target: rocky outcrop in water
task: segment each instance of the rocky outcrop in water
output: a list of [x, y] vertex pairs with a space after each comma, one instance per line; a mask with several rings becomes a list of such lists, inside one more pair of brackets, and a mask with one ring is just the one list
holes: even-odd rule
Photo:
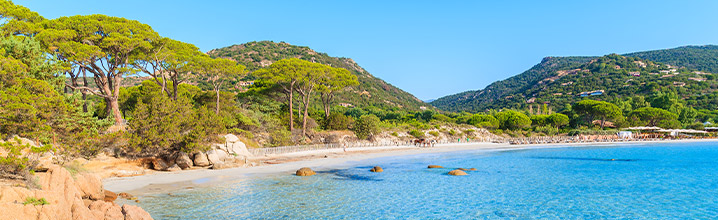
[[462, 176], [467, 175], [467, 173], [461, 170], [457, 169], [455, 170], [453, 170], [448, 173], [449, 175], [458, 176]]
[[[36, 173], [38, 189], [29, 189], [24, 187], [8, 186], [0, 186], [0, 219], [16, 219], [21, 220], [28, 219], [85, 219], [89, 220], [96, 219], [152, 219], [150, 215], [140, 207], [126, 205], [120, 206], [112, 202], [103, 201], [107, 192], [103, 189], [98, 177], [92, 174], [77, 174], [73, 177], [65, 168], [52, 164], [45, 173]], [[46, 202], [32, 202], [40, 200]]]
[[443, 166], [437, 165], [428, 165], [429, 170], [430, 169], [435, 168], [445, 168]]
[[311, 176], [316, 174], [316, 172], [312, 170], [313, 169], [307, 167], [303, 167], [296, 171], [296, 175], [299, 176]]
[[374, 172], [383, 172], [383, 168], [379, 167], [380, 166], [376, 166], [374, 167], [369, 171]]

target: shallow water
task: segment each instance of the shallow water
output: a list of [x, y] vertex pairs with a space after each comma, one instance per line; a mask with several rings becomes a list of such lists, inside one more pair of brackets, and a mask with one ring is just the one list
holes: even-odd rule
[[[538, 149], [500, 152], [472, 151], [380, 158], [357, 162], [351, 168], [323, 171], [312, 177], [301, 177], [285, 174], [249, 176], [241, 181], [224, 183], [216, 186], [141, 197], [141, 206], [151, 213], [155, 219], [558, 219], [715, 219], [718, 215], [718, 143], [684, 143], [633, 145], [617, 145], [596, 147]], [[447, 172], [458, 167], [479, 169], [466, 176], [448, 176]], [[374, 164], [383, 167], [384, 173], [372, 173], [368, 171]], [[425, 169], [428, 164], [442, 165], [447, 169]]]

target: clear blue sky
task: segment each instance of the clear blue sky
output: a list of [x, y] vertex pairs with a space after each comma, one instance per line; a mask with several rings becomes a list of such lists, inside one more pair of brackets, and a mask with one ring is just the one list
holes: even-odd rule
[[204, 51], [235, 44], [262, 40], [283, 41], [297, 45], [307, 46], [330, 55], [352, 58], [374, 75], [425, 100], [468, 90], [481, 89], [492, 82], [518, 74], [536, 64], [545, 56], [599, 55], [668, 48], [686, 45], [718, 44], [718, 1], [470, 1], [270, 1], [266, 0], [244, 1], [194, 1], [124, 0], [120, 1], [68, 0], [15, 0], [16, 4], [24, 5], [48, 18], [81, 14], [104, 14], [137, 20], [150, 25], [163, 36], [195, 44]]

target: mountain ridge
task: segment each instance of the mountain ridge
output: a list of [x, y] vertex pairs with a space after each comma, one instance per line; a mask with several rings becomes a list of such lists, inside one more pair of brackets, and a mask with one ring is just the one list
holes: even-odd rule
[[[546, 79], [557, 80], [558, 78], [550, 79], [559, 75], [557, 71], [568, 71], [602, 57], [594, 56], [570, 56], [568, 57], [545, 57], [540, 63], [521, 73], [508, 78], [491, 83], [483, 89], [467, 91], [442, 97], [430, 103], [437, 108], [448, 111], [456, 111], [479, 112], [490, 109], [519, 108], [525, 107], [532, 102], [530, 96], [535, 94], [526, 94], [532, 92], [536, 93], [535, 89], [540, 81]], [[647, 61], [664, 63], [672, 66], [687, 67], [685, 71], [697, 71], [718, 72], [718, 45], [704, 45], [702, 46], [685, 46], [676, 48], [629, 53], [622, 57]], [[682, 75], [676, 78], [683, 81], [671, 81], [676, 85], [663, 83], [666, 86], [692, 86], [693, 81], [689, 78], [699, 79], [703, 76], [686, 77]], [[593, 82], [601, 82], [601, 76], [591, 76]], [[586, 85], [580, 88], [597, 88], [602, 85]], [[607, 78], [620, 78], [626, 80], [624, 76], [612, 75]], [[706, 105], [703, 101], [696, 101], [695, 105]], [[546, 98], [550, 104], [555, 104], [554, 99]], [[673, 88], [681, 92], [682, 88]], [[551, 88], [538, 86], [542, 89]], [[640, 68], [633, 70], [640, 72]], [[663, 80], [663, 78], [658, 78], [654, 80]], [[558, 103], [565, 103], [564, 100]], [[708, 94], [713, 94], [713, 90]], [[611, 71], [606, 71], [605, 74]], [[554, 105], [556, 107], [563, 107]]]
[[307, 46], [300, 46], [294, 45], [284, 42], [262, 41], [254, 41], [215, 49], [206, 52], [212, 57], [221, 57], [231, 59], [245, 66], [250, 73], [248, 79], [253, 79], [251, 72], [268, 66], [272, 63], [282, 59], [295, 58], [306, 60], [336, 67], [344, 68], [358, 76], [359, 85], [341, 92], [337, 96], [337, 100], [347, 106], [356, 106], [360, 107], [373, 106], [384, 108], [397, 108], [411, 110], [417, 110], [423, 107], [432, 107], [411, 94], [390, 84], [383, 80], [374, 76], [350, 58], [342, 57], [332, 57], [325, 53], [315, 51]]

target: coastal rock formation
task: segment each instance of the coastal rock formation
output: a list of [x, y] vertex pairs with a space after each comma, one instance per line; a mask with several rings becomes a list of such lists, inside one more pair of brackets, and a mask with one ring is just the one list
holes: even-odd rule
[[369, 171], [374, 172], [383, 172], [383, 169], [381, 167], [377, 166], [374, 167]]
[[153, 158], [151, 159], [152, 169], [160, 171], [167, 171], [167, 169], [171, 166], [166, 161], [161, 158]]
[[210, 164], [207, 155], [201, 152], [194, 154], [194, 166], [198, 166], [202, 167], [209, 166]]
[[38, 172], [44, 172], [48, 170], [49, 168], [53, 163], [55, 159], [54, 155], [51, 154], [53, 153], [47, 152], [37, 159], [38, 164], [35, 166], [34, 170]]
[[131, 194], [124, 192], [120, 193], [117, 195], [121, 198], [129, 200], [134, 197]]
[[303, 167], [296, 171], [296, 175], [299, 176], [311, 176], [316, 174], [316, 172], [311, 169], [307, 167]]
[[117, 199], [118, 195], [117, 194], [113, 192], [108, 190], [104, 190], [104, 195], [103, 200], [106, 202], [113, 202]]
[[251, 157], [252, 155], [247, 149], [245, 144], [236, 136], [232, 134], [228, 134], [224, 136], [226, 141], [225, 145], [226, 147], [227, 152], [231, 155], [246, 157]]
[[100, 200], [105, 198], [105, 190], [103, 190], [102, 185], [101, 179], [97, 175], [93, 175], [88, 173], [79, 173], [75, 175], [75, 181], [77, 185], [78, 190], [82, 193], [82, 199]]
[[175, 164], [173, 165], [168, 168], [167, 167], [167, 171], [174, 172], [183, 170], [176, 164]]
[[448, 173], [449, 175], [458, 176], [462, 176], [467, 175], [467, 173], [461, 170], [457, 169], [455, 170], [453, 170]]
[[187, 169], [192, 167], [193, 163], [193, 162], [187, 154], [183, 152], [180, 152], [180, 153], [175, 161], [176, 165], [177, 165], [182, 169]]
[[[0, 219], [7, 219], [84, 219], [88, 220], [97, 219], [152, 219], [147, 212], [138, 207], [122, 207], [112, 202], [106, 202], [97, 198], [100, 190], [104, 194], [113, 193], [107, 190], [102, 190], [102, 187], [94, 182], [100, 178], [89, 174], [79, 174], [74, 177], [64, 168], [56, 165], [51, 165], [45, 173], [36, 173], [37, 184], [40, 189], [29, 189], [24, 187], [0, 186]], [[48, 204], [22, 204], [31, 199], [44, 199]], [[83, 197], [89, 198], [83, 201]]]
[[445, 168], [443, 166], [437, 165], [430, 165], [427, 167], [431, 169], [432, 168]]
[[152, 218], [149, 213], [146, 212], [146, 211], [139, 207], [126, 204], [122, 206], [122, 212], [125, 216], [124, 220], [151, 220]]
[[221, 161], [213, 163], [212, 168], [213, 169], [224, 169], [230, 167], [227, 164]]
[[225, 152], [221, 150], [211, 150], [207, 152], [207, 157], [210, 163], [214, 165], [215, 164], [219, 163], [223, 163], [223, 159], [226, 158], [226, 154], [224, 157], [225, 158], [220, 158], [220, 154], [224, 155], [224, 154], [219, 152]]
[[469, 168], [469, 171], [477, 171], [477, 169], [475, 168]]
[[97, 201], [93, 201], [89, 206], [90, 210], [95, 217], [95, 219], [124, 219], [124, 215], [123, 215], [121, 207], [111, 202]]

